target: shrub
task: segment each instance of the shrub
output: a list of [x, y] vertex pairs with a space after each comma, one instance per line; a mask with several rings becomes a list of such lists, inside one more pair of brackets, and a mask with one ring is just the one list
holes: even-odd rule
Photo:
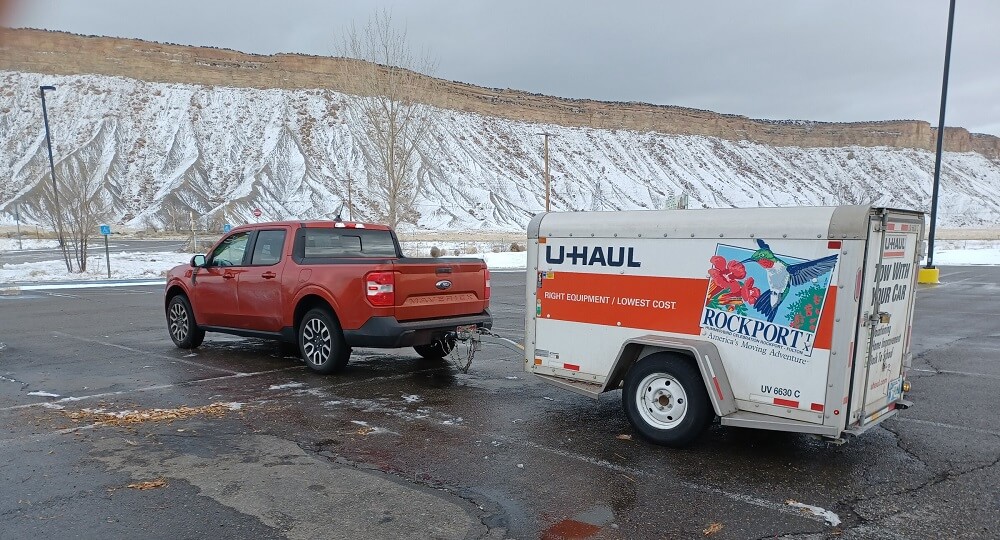
[[512, 252], [520, 252], [525, 251], [525, 247], [515, 242], [510, 245], [509, 251]]
[[442, 251], [439, 247], [435, 246], [434, 246], [430, 248], [430, 256], [436, 258], [440, 257], [442, 255]]

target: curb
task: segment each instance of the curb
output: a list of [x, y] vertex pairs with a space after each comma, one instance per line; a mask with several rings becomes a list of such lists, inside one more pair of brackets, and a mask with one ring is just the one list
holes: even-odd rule
[[21, 287], [0, 287], [0, 296], [16, 296], [21, 294]]

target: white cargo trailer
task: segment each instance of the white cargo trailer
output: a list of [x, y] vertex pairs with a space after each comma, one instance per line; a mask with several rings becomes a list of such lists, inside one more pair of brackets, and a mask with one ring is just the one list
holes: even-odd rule
[[659, 444], [682, 447], [697, 438], [716, 415], [724, 425], [814, 434], [840, 441], [845, 434], [859, 434], [910, 405], [903, 398], [910, 359], [910, 334], [919, 259], [922, 253], [924, 221], [921, 212], [861, 206], [552, 213], [539, 214], [529, 223], [525, 371], [570, 391], [593, 397], [621, 387], [624, 412], [639, 434]]

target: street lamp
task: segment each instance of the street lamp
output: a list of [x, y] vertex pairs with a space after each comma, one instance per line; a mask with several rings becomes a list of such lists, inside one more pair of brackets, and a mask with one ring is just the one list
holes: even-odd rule
[[58, 240], [63, 252], [68, 271], [71, 271], [70, 263], [66, 249], [63, 233], [61, 210], [58, 197], [58, 190], [54, 166], [54, 162], [49, 125], [47, 117], [47, 110], [45, 96], [45, 91], [55, 91], [57, 87], [48, 85], [39, 86], [40, 95], [42, 104], [44, 125], [45, 129], [53, 188], [53, 194], [56, 216]]
[[939, 283], [939, 270], [935, 268], [933, 264], [934, 246], [940, 178], [941, 163], [945, 125], [945, 115], [952, 40], [955, 5], [955, 0], [951, 0], [950, 2], [945, 54], [939, 119], [937, 132], [935, 166], [934, 170], [931, 205], [930, 226], [928, 242], [927, 264], [918, 272], [918, 281], [922, 283]]
[[549, 144], [548, 146], [549, 137], [556, 135], [546, 132], [537, 133], [544, 136], [544, 169], [545, 191], [545, 211], [550, 212], [550, 183], [549, 160]]

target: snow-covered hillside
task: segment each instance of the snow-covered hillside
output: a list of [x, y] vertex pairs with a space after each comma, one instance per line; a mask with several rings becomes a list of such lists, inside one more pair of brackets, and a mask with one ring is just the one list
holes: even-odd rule
[[[108, 76], [53, 76], [0, 71], [0, 222], [12, 222], [15, 203], [20, 205], [22, 218], [45, 223], [38, 202], [49, 169], [37, 87], [49, 83], [59, 88], [46, 94], [59, 179], [78, 174], [96, 176], [113, 211], [112, 221], [135, 227], [187, 225], [192, 211], [201, 225], [252, 220], [252, 209], [261, 208], [264, 219], [331, 217], [344, 212], [350, 184], [356, 220], [373, 215], [365, 191], [364, 161], [351, 136], [345, 108], [351, 97], [325, 90], [263, 90], [154, 83]], [[442, 230], [522, 230], [531, 216], [544, 207], [542, 131], [551, 132], [550, 153], [554, 210], [604, 210], [666, 207], [677, 194], [687, 193], [692, 207], [765, 206], [848, 203], [870, 198], [885, 205], [928, 208], [934, 154], [912, 149], [856, 147], [832, 148], [772, 147], [752, 142], [645, 132], [578, 128], [522, 123], [448, 110], [436, 110], [436, 148], [427, 158], [428, 174], [419, 191], [415, 228]], [[940, 225], [990, 227], [1000, 221], [1000, 163], [975, 153], [945, 153], [940, 214]]]

